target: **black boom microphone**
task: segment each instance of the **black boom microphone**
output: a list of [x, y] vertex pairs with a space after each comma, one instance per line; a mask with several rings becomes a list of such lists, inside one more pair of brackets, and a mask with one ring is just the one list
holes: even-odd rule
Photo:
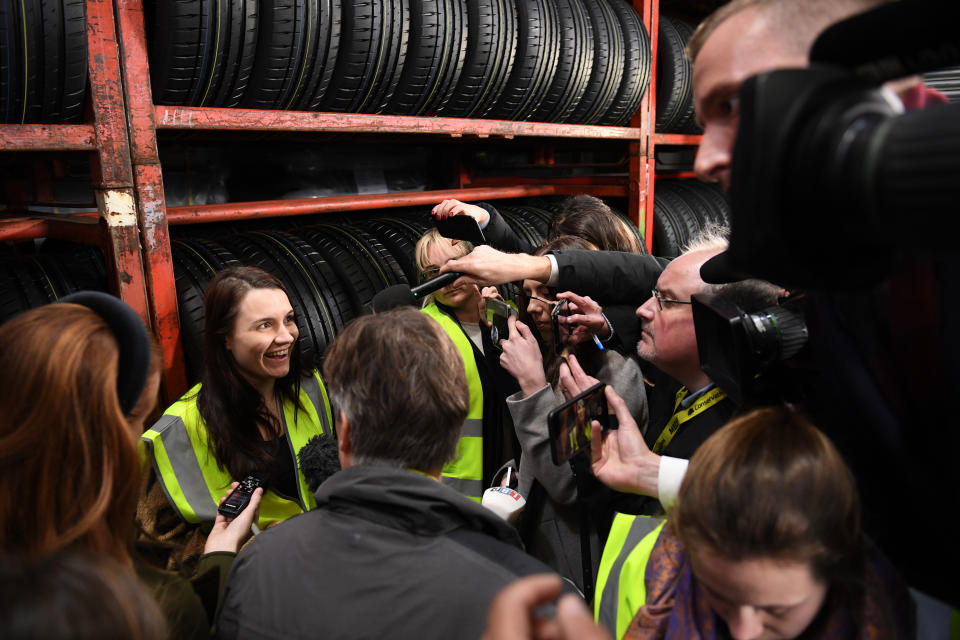
[[371, 304], [373, 312], [383, 312], [401, 306], [416, 306], [425, 297], [450, 284], [464, 274], [457, 272], [447, 272], [412, 288], [407, 285], [399, 284], [391, 286], [379, 292], [374, 297]]

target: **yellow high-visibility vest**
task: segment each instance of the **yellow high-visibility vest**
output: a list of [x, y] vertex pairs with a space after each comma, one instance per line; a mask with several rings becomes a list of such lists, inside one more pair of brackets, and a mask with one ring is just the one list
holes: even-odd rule
[[[167, 409], [161, 418], [140, 437], [146, 445], [147, 455], [172, 506], [186, 522], [211, 524], [215, 519], [220, 500], [229, 492], [231, 483], [243, 478], [232, 478], [216, 461], [205, 424], [196, 406], [199, 383]], [[301, 406], [298, 410], [290, 400], [283, 399], [283, 415], [288, 442], [298, 471], [298, 501], [289, 500], [269, 490], [264, 493], [259, 510], [258, 526], [262, 529], [271, 524], [316, 507], [315, 499], [301, 471], [297, 454], [312, 437], [322, 434], [333, 435], [330, 401], [318, 371], [302, 380], [299, 398]]]
[[431, 302], [421, 310], [438, 322], [456, 346], [463, 360], [469, 391], [469, 411], [463, 426], [457, 448], [457, 458], [442, 468], [442, 481], [470, 499], [481, 502], [483, 490], [483, 388], [475, 358], [473, 345], [458, 323], [438, 308], [435, 302]]

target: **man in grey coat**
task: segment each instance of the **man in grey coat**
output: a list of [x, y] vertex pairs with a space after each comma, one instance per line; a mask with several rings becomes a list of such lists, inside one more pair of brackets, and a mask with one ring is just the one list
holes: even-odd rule
[[238, 555], [228, 579], [217, 624], [218, 638], [474, 638], [482, 634], [489, 605], [498, 591], [517, 577], [551, 570], [523, 552], [516, 531], [492, 513], [439, 482], [441, 467], [455, 455], [469, 399], [463, 366], [455, 346], [435, 321], [410, 307], [356, 319], [338, 337], [325, 355], [324, 378], [337, 414], [338, 455], [343, 469], [324, 482], [316, 493], [318, 508], [261, 533]]

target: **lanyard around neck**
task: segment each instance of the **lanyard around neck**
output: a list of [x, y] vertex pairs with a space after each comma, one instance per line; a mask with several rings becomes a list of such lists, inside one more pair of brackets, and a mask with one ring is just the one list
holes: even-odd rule
[[683, 386], [677, 393], [673, 415], [663, 430], [652, 448], [653, 453], [661, 454], [671, 442], [681, 425], [718, 403], [726, 397], [726, 393], [719, 387], [715, 387], [705, 394], [701, 398], [695, 399], [689, 408], [678, 411], [683, 400], [690, 391]]

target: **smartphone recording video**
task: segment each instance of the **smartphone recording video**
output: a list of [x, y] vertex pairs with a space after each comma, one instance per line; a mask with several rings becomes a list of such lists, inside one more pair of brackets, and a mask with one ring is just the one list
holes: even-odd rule
[[591, 424], [593, 420], [598, 420], [604, 430], [615, 429], [617, 425], [615, 416], [609, 415], [604, 383], [599, 383], [550, 412], [547, 419], [553, 463], [559, 465], [572, 457], [577, 453], [588, 448], [591, 440]]
[[490, 325], [490, 335], [492, 344], [499, 349], [502, 349], [500, 342], [509, 338], [509, 330], [508, 319], [511, 315], [516, 316], [517, 314], [516, 310], [508, 304], [502, 301], [493, 298], [485, 300], [485, 314], [487, 323]]
[[558, 319], [562, 316], [570, 316], [571, 312], [568, 300], [564, 299], [556, 303], [551, 312], [551, 319], [553, 334], [554, 350], [556, 355], [560, 355], [563, 351], [566, 338], [570, 335], [572, 328], [570, 325], [561, 324]]

